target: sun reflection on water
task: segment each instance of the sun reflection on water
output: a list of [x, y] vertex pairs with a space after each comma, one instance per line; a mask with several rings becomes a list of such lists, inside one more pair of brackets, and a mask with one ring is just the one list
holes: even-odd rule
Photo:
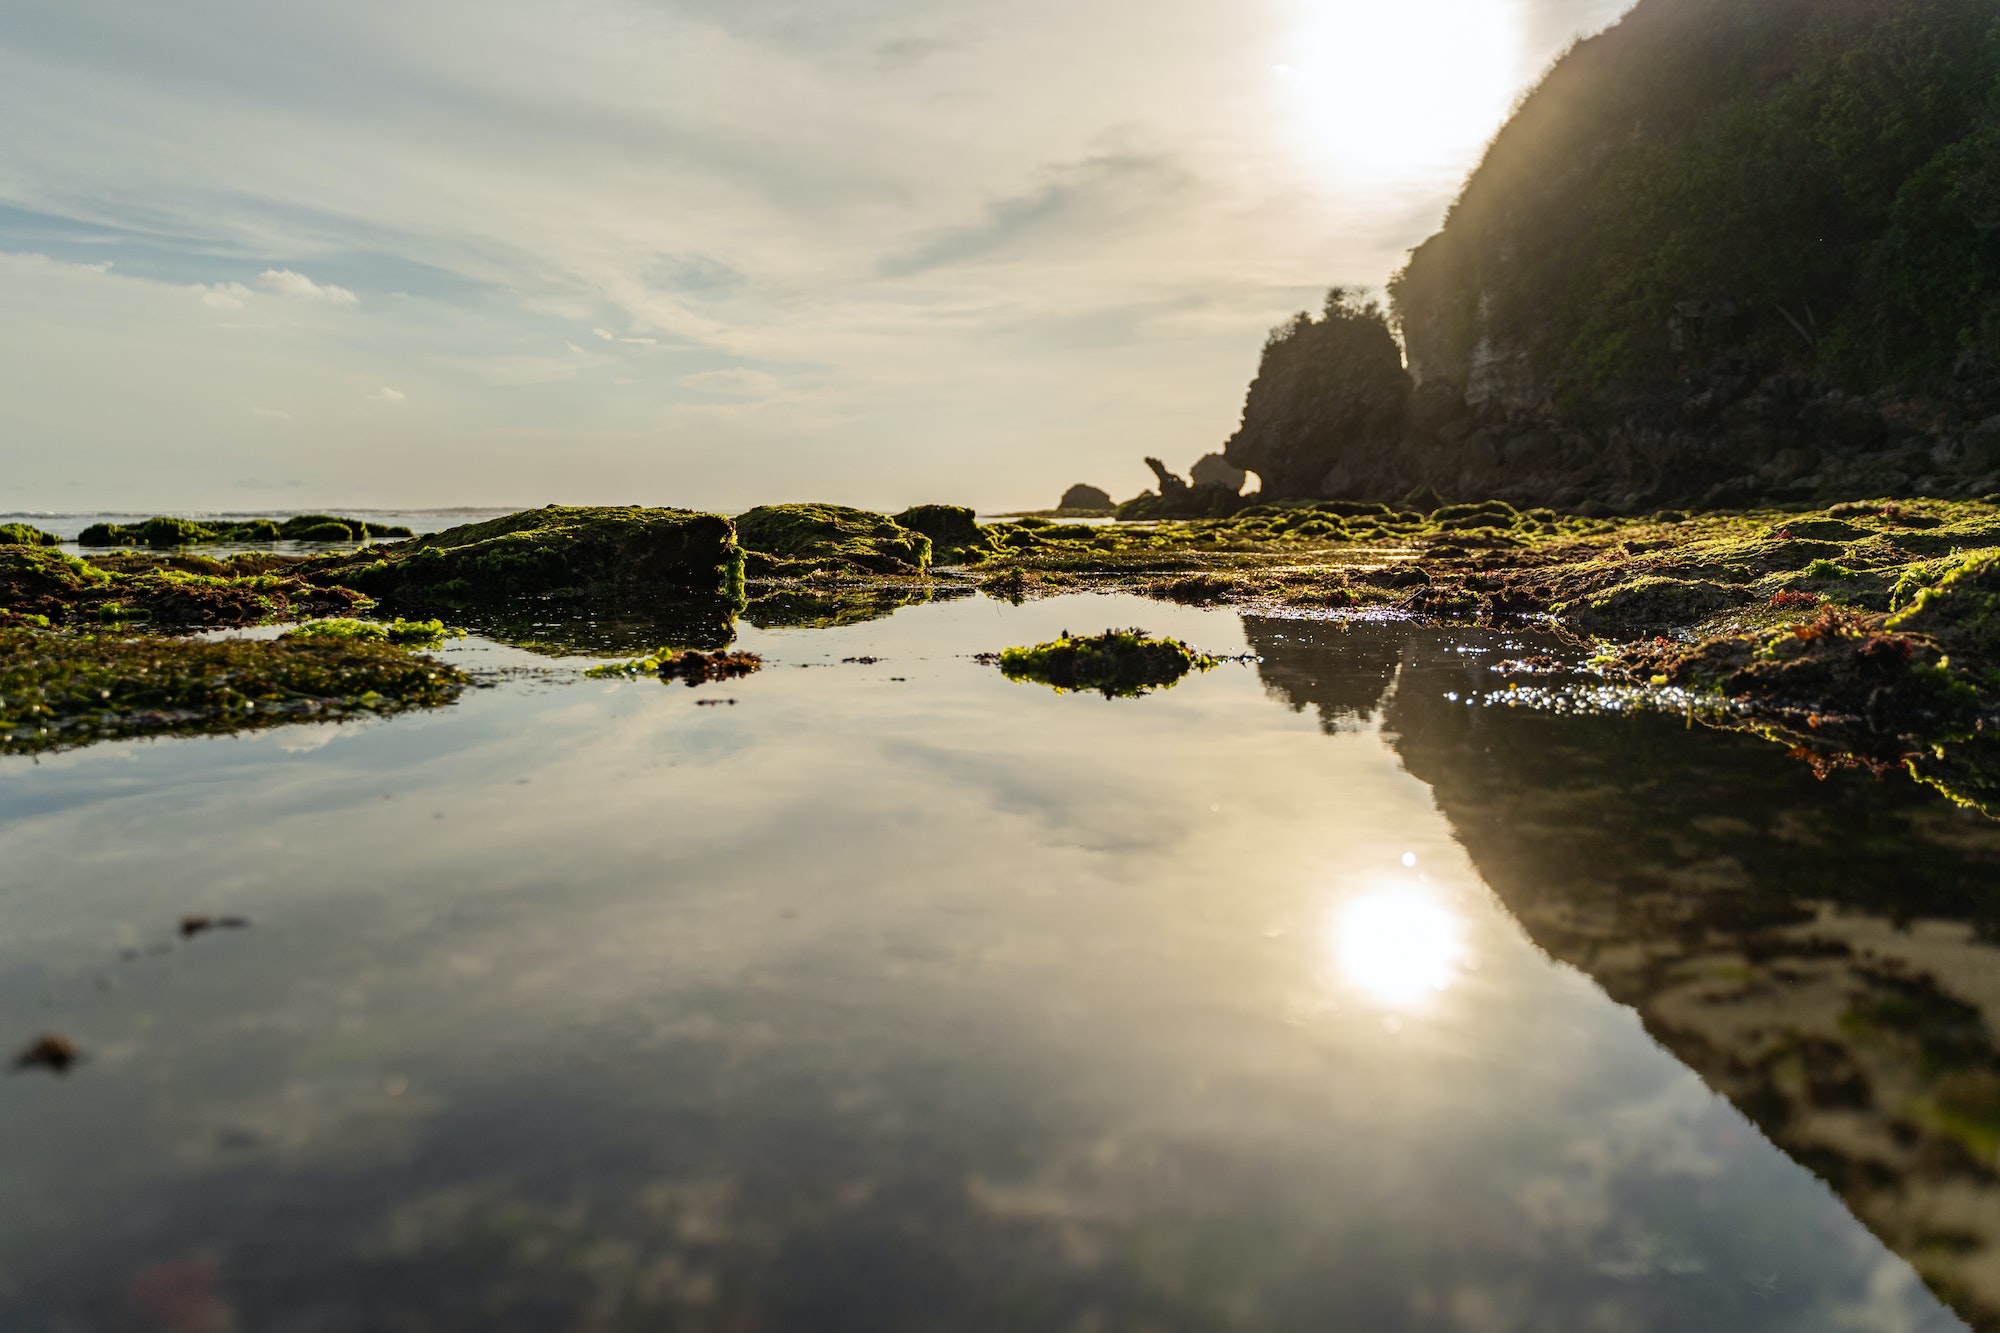
[[1414, 1008], [1450, 985], [1465, 956], [1460, 920], [1426, 893], [1412, 889], [1386, 889], [1348, 900], [1335, 911], [1330, 924], [1331, 942], [1342, 974], [1350, 984], [1381, 1005], [1399, 1009]]

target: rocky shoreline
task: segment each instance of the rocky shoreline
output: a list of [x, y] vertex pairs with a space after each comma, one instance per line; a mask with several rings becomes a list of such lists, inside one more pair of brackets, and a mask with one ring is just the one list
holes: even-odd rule
[[[1312, 617], [1393, 616], [1443, 623], [1539, 627], [1557, 644], [1529, 672], [1618, 685], [1725, 725], [1758, 729], [1815, 765], [1907, 770], [1990, 812], [2000, 813], [2000, 765], [1987, 754], [2000, 729], [2000, 503], [1928, 499], [1844, 502], [1820, 511], [1771, 510], [1594, 517], [1491, 500], [1421, 509], [1347, 500], [1254, 505], [1221, 517], [1092, 525], [1029, 517], [980, 525], [967, 507], [924, 505], [895, 516], [831, 505], [769, 505], [734, 520], [682, 510], [551, 508], [358, 551], [306, 557], [112, 553], [81, 559], [35, 543], [0, 544], [0, 626], [37, 642], [45, 659], [187, 630], [407, 610], [491, 622], [505, 638], [509, 606], [568, 607], [611, 616], [658, 604], [627, 636], [650, 650], [726, 647], [738, 614], [760, 624], [832, 624], [881, 615], [914, 601], [977, 593], [1014, 600], [1067, 591], [1124, 591], [1165, 600]], [[548, 652], [577, 650], [548, 636], [539, 613], [521, 643]]]

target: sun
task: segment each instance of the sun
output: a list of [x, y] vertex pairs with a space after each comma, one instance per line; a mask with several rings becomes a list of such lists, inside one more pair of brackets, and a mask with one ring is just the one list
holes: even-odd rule
[[1395, 1009], [1413, 1008], [1450, 985], [1464, 959], [1464, 946], [1458, 919], [1423, 891], [1390, 888], [1348, 900], [1330, 918], [1330, 942], [1345, 980], [1376, 1002]]
[[1292, 133], [1312, 161], [1350, 183], [1383, 183], [1464, 174], [1504, 119], [1517, 92], [1521, 38], [1517, 0], [1299, 0], [1284, 63], [1275, 68]]

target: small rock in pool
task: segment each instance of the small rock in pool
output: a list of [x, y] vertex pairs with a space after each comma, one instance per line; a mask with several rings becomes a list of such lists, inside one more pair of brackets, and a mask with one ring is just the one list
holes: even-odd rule
[[84, 1058], [80, 1048], [68, 1037], [59, 1033], [45, 1033], [18, 1054], [12, 1064], [15, 1071], [43, 1068], [59, 1075], [66, 1073]]
[[182, 917], [180, 923], [180, 933], [183, 938], [189, 938], [215, 929], [238, 929], [247, 928], [250, 923], [246, 918], [235, 916], [215, 917], [197, 914]]

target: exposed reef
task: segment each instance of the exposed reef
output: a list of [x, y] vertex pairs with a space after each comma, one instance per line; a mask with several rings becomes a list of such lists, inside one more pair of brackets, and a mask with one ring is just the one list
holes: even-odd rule
[[704, 596], [737, 599], [741, 597], [743, 558], [728, 518], [678, 509], [626, 507], [563, 507], [554, 505], [353, 553], [313, 558], [298, 567], [315, 584], [359, 589], [372, 596], [401, 603], [450, 605], [510, 597]]
[[1171, 638], [1156, 639], [1140, 629], [1108, 630], [1093, 636], [1071, 636], [1067, 630], [1056, 640], [1032, 646], [1007, 648], [996, 657], [999, 668], [1009, 679], [1045, 684], [1061, 692], [1089, 690], [1107, 697], [1136, 697], [1177, 683], [1191, 671], [1212, 669], [1218, 660]]
[[755, 577], [784, 576], [846, 572], [887, 575], [921, 573], [932, 561], [932, 538], [885, 515], [838, 505], [811, 503], [758, 506], [737, 517], [735, 529], [747, 555], [746, 572]]
[[207, 544], [247, 544], [280, 541], [323, 542], [349, 542], [412, 537], [412, 530], [403, 526], [372, 523], [360, 519], [310, 513], [282, 521], [255, 519], [232, 523], [198, 521], [159, 515], [136, 524], [97, 523], [80, 532], [77, 544], [88, 547], [139, 546], [167, 548]]
[[465, 675], [450, 665], [414, 654], [400, 646], [364, 638], [321, 636], [210, 641], [112, 632], [94, 634], [0, 626], [0, 753], [41, 752], [124, 736], [223, 733], [306, 720], [392, 712], [452, 702], [467, 683]]
[[370, 604], [370, 598], [346, 588], [317, 586], [290, 572], [237, 572], [237, 566], [205, 561], [222, 573], [200, 573], [165, 562], [149, 562], [134, 570], [102, 567], [46, 547], [0, 544], [0, 625], [29, 623], [57, 625], [136, 621], [177, 628], [240, 626], [278, 620], [345, 614]]
[[0, 544], [15, 544], [52, 546], [61, 544], [63, 539], [59, 536], [23, 523], [0, 524]]

